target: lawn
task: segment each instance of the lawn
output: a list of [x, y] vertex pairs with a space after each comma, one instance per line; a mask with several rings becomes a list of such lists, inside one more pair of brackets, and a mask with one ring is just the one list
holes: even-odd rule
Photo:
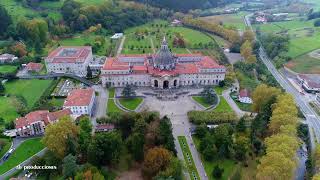
[[[93, 35], [80, 35], [78, 34], [71, 38], [62, 39], [58, 41], [58, 45], [59, 44], [62, 46], [83, 46], [87, 44], [88, 44], [94, 45], [95, 39], [99, 36]], [[105, 42], [104, 46], [100, 47], [96, 53], [94, 53], [101, 56], [105, 56], [106, 54], [107, 48], [111, 45], [110, 40], [108, 37], [105, 37]], [[52, 47], [51, 49], [53, 49]]]
[[211, 104], [206, 102], [204, 97], [202, 96], [192, 96], [192, 99], [196, 101], [196, 102], [200, 104], [204, 107], [207, 108], [213, 105], [214, 104]]
[[312, 74], [312, 73], [316, 74], [320, 74], [320, 59], [315, 58], [311, 57], [307, 54], [305, 54], [303, 55], [298, 57], [293, 59], [293, 60], [286, 64], [286, 68], [287, 67], [298, 73], [307, 73]]
[[114, 98], [115, 96], [115, 89], [113, 88], [109, 88], [111, 89], [108, 89], [109, 94], [109, 98]]
[[4, 138], [0, 138], [0, 141], [4, 142], [5, 144], [3, 147], [0, 151], [0, 158], [2, 158], [9, 149], [11, 146], [11, 141], [8, 139]]
[[5, 93], [7, 94], [21, 96], [25, 98], [27, 103], [27, 107], [30, 108], [32, 108], [34, 104], [38, 101], [41, 96], [49, 86], [52, 82], [52, 80], [43, 80], [33, 79], [31, 80], [18, 80], [12, 81], [5, 83]]
[[183, 152], [184, 159], [186, 164], [186, 167], [189, 173], [191, 179], [193, 180], [197, 178], [199, 180], [200, 180], [200, 176], [199, 175], [196, 167], [191, 153], [185, 136], [178, 136], [178, 140], [181, 148]]
[[64, 103], [65, 99], [63, 98], [53, 98], [49, 100], [48, 103], [49, 104], [55, 107], [62, 107]]
[[222, 94], [225, 89], [224, 87], [216, 86], [215, 85], [214, 89], [217, 95], [222, 95]]
[[211, 111], [220, 112], [233, 112], [233, 110], [227, 102], [224, 97], [220, 96], [220, 102], [217, 107], [213, 110]]
[[12, 98], [6, 97], [0, 97], [0, 117], [4, 118], [5, 122], [7, 122], [15, 120], [19, 115], [16, 110], [16, 109], [12, 103]]
[[[210, 180], [214, 180], [215, 179], [212, 175], [212, 172], [215, 166], [218, 165], [219, 167], [224, 169], [224, 171], [221, 179], [224, 180], [228, 180], [233, 173], [236, 168], [236, 166], [235, 161], [227, 159], [216, 159], [212, 161], [205, 161], [201, 155], [202, 162], [204, 166], [206, 173], [209, 177]], [[194, 136], [193, 135], [193, 140], [198, 151], [200, 148], [199, 149], [200, 144], [200, 140]]]
[[138, 97], [136, 98], [123, 98], [119, 99], [120, 104], [126, 108], [130, 110], [134, 110], [133, 111], [142, 103], [143, 99], [143, 98]]
[[114, 99], [108, 99], [107, 104], [107, 113], [119, 113], [124, 112], [122, 110], [118, 108], [116, 104], [114, 103]]
[[16, 66], [8, 65], [1, 65], [0, 68], [0, 74], [2, 74], [15, 73], [17, 71], [17, 67]]
[[245, 15], [249, 14], [246, 12], [237, 12], [239, 13], [231, 14], [227, 14], [211, 16], [202, 17], [201, 19], [204, 20], [209, 23], [219, 24], [221, 21], [225, 26], [230, 27], [234, 27], [243, 31], [244, 30], [246, 29], [246, 26], [243, 19]]
[[2, 174], [18, 165], [44, 148], [44, 145], [40, 142], [41, 138], [35, 138], [24, 141], [17, 149], [16, 149], [6, 162], [3, 163], [0, 167], [0, 174]]
[[[144, 54], [153, 53], [153, 47], [156, 52], [158, 50], [163, 39], [165, 35], [169, 46], [173, 53], [182, 54], [188, 54], [191, 52], [186, 49], [198, 49], [199, 44], [204, 45], [210, 43], [214, 43], [214, 41], [205, 34], [201, 32], [191, 29], [183, 27], [174, 27], [170, 26], [168, 22], [160, 20], [155, 20], [155, 21], [136, 27], [127, 29], [125, 32], [126, 38], [123, 49], [122, 54]], [[184, 40], [187, 48], [175, 48], [173, 45], [173, 41], [176, 35], [181, 36]], [[152, 46], [151, 42], [153, 42], [153, 46]]]

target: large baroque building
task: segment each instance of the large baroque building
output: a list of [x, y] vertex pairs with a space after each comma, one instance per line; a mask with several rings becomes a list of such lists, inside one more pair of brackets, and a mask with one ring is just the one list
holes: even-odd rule
[[81, 77], [85, 77], [87, 73], [87, 66], [88, 68], [90, 62], [93, 59], [91, 47], [87, 46], [80, 47], [76, 46], [71, 46], [73, 47], [60, 47], [51, 52], [45, 60], [47, 71], [49, 73], [71, 73]]
[[105, 87], [123, 87], [127, 85], [143, 86], [164, 89], [176, 88], [181, 86], [200, 85], [216, 85], [225, 78], [226, 69], [224, 66], [220, 65], [213, 59], [207, 56], [203, 56], [202, 54], [172, 54], [169, 49], [166, 39], [164, 38], [159, 51], [153, 55], [144, 55], [120, 56], [113, 58], [108, 58], [105, 63], [101, 71], [101, 75], [102, 85]]

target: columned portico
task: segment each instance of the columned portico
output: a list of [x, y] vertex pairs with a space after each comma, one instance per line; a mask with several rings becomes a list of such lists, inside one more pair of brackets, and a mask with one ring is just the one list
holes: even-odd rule
[[178, 77], [174, 77], [167, 75], [160, 77], [153, 77], [151, 81], [152, 87], [162, 89], [168, 89], [175, 88], [179, 87], [179, 79]]

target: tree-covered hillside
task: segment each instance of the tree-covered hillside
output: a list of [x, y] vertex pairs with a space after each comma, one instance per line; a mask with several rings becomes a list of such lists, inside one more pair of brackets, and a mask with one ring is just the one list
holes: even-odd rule
[[167, 8], [182, 11], [187, 11], [191, 9], [197, 9], [210, 8], [219, 6], [236, 1], [237, 0], [134, 0], [138, 2], [146, 3], [157, 6], [165, 8]]

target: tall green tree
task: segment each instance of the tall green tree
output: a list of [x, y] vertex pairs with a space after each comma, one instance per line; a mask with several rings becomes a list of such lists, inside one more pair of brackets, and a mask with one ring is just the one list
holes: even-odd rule
[[63, 161], [63, 175], [65, 179], [72, 178], [76, 175], [77, 167], [76, 161], [76, 157], [71, 155], [70, 153], [69, 155], [64, 158]]
[[1, 5], [0, 6], [0, 36], [1, 36], [5, 35], [8, 29], [8, 27], [12, 24], [12, 20], [6, 9]]

